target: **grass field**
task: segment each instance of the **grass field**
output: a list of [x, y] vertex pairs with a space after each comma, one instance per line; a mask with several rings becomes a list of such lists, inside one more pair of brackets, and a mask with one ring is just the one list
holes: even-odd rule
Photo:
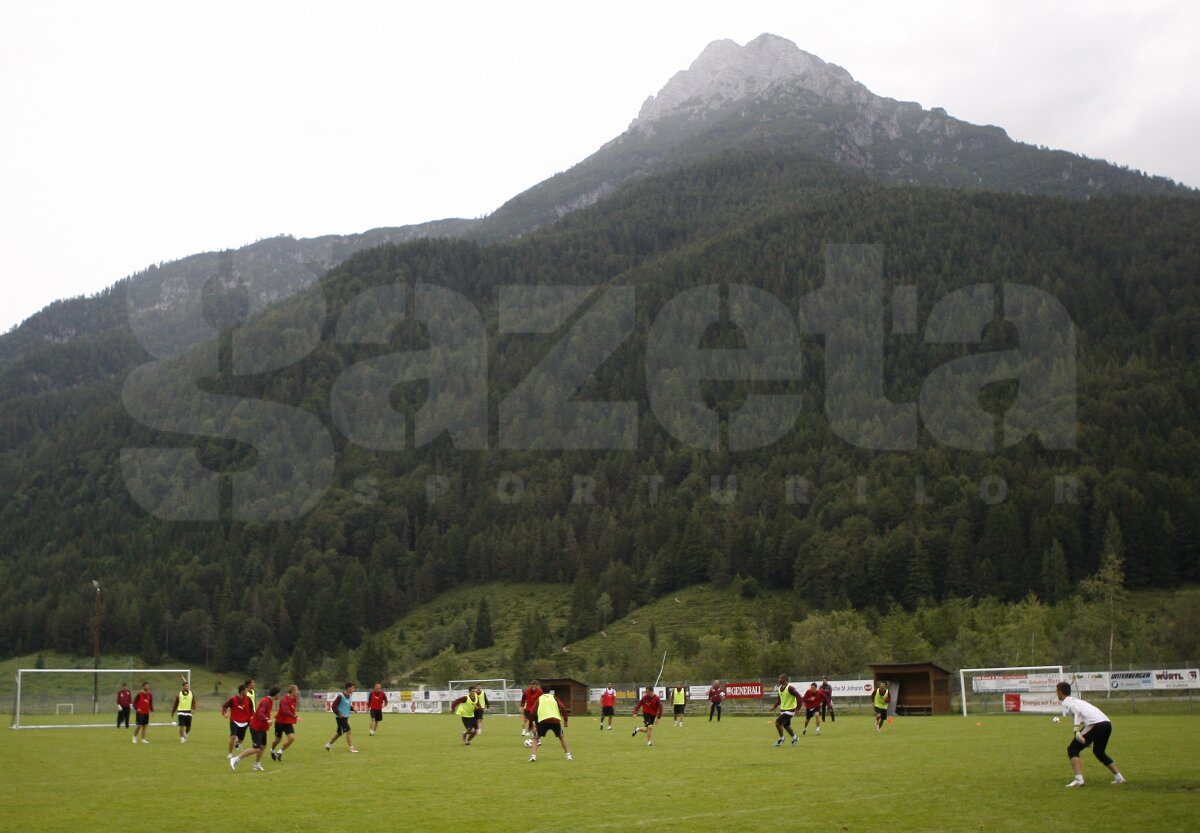
[[1108, 773], [1088, 755], [1084, 764], [1089, 786], [1067, 791], [1070, 770], [1064, 753], [1070, 730], [1043, 717], [907, 718], [877, 734], [867, 716], [846, 716], [794, 747], [773, 748], [774, 730], [766, 718], [735, 718], [712, 724], [693, 717], [682, 730], [660, 722], [654, 748], [629, 736], [631, 717], [618, 718], [613, 732], [600, 732], [590, 716], [574, 720], [567, 734], [576, 760], [566, 762], [556, 742], [544, 747], [536, 764], [528, 762], [515, 719], [492, 716], [484, 732], [469, 749], [458, 742], [459, 721], [453, 716], [388, 716], [378, 736], [367, 737], [363, 715], [352, 719], [360, 754], [323, 751], [333, 720], [324, 714], [305, 715], [295, 744], [281, 765], [265, 759], [266, 773], [251, 773], [248, 759], [233, 773], [225, 761], [226, 725], [212, 714], [198, 715], [191, 742], [181, 746], [171, 728], [151, 728], [149, 745], [132, 745], [124, 729], [0, 731], [0, 755], [8, 774], [0, 802], [0, 831], [160, 831], [166, 829], [262, 828], [271, 830], [440, 831], [625, 831], [809, 830], [832, 831], [1185, 831], [1200, 824], [1200, 716], [1135, 715], [1117, 719], [1110, 750], [1131, 782], [1123, 787], [1110, 787]]

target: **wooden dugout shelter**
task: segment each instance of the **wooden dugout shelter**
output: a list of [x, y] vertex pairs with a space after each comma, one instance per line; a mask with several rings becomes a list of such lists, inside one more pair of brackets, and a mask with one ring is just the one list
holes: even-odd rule
[[915, 662], [911, 663], [882, 663], [869, 665], [875, 680], [886, 680], [893, 691], [892, 710], [898, 715], [946, 715], [950, 713], [950, 680], [951, 672], [932, 662]]

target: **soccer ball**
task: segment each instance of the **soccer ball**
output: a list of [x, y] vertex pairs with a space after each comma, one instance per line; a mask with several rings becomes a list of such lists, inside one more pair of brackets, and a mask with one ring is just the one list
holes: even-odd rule
[[1052, 723], [1056, 724], [1060, 723], [1061, 718], [1057, 716], [1056, 716], [1052, 718]]
[[532, 748], [533, 746], [533, 740], [528, 738], [523, 741], [524, 746], [528, 748]]

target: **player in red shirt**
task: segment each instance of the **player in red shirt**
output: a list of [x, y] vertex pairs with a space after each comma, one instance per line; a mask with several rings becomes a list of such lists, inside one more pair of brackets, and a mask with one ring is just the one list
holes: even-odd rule
[[801, 734], [806, 734], [809, 723], [815, 716], [816, 724], [815, 734], [819, 735], [821, 730], [822, 718], [820, 713], [824, 698], [816, 682], [812, 682], [801, 698], [805, 709], [805, 720]]
[[231, 755], [236, 748], [240, 749], [240, 745], [244, 740], [247, 729], [254, 712], [254, 705], [252, 699], [246, 692], [246, 684], [239, 684], [236, 695], [228, 699], [221, 708], [222, 717], [228, 717], [230, 734], [227, 753]]
[[648, 737], [647, 746], [652, 746], [652, 731], [663, 713], [663, 705], [661, 699], [654, 691], [652, 687], [647, 687], [643, 696], [634, 707], [633, 714], [637, 715], [639, 711], [642, 713], [644, 725], [633, 730], [632, 736], [644, 731]]
[[370, 713], [369, 736], [375, 735], [377, 725], [383, 720], [383, 710], [388, 704], [387, 694], [383, 691], [381, 682], [377, 682], [369, 693], [368, 698], [368, 708]]
[[522, 729], [522, 736], [534, 736], [536, 732], [536, 712], [538, 701], [543, 693], [538, 680], [534, 679], [527, 688], [523, 690], [520, 701], [523, 718]]
[[616, 692], [611, 683], [608, 683], [601, 694], [600, 700], [602, 711], [600, 721], [600, 727], [601, 731], [605, 731], [604, 719], [607, 717], [608, 722], [607, 729], [612, 731], [612, 720], [615, 712]]
[[[279, 699], [275, 720], [274, 740], [271, 746], [271, 758], [277, 762], [282, 762], [283, 753], [295, 740], [294, 726], [300, 719], [297, 714], [298, 700], [298, 689], [297, 685], [290, 685], [286, 694]], [[284, 735], [288, 737], [282, 744], [282, 748], [278, 748]]]
[[148, 743], [146, 736], [150, 715], [153, 711], [153, 696], [150, 690], [150, 683], [144, 681], [141, 689], [133, 698], [132, 705], [136, 716], [132, 742], [136, 744], [140, 738], [142, 743]]
[[263, 753], [267, 746], [267, 732], [270, 727], [272, 709], [274, 705], [274, 699], [279, 695], [279, 688], [275, 686], [269, 690], [269, 695], [260, 700], [249, 723], [252, 744], [252, 748], [243, 750], [239, 754], [229, 756], [228, 760], [232, 770], [236, 770], [238, 764], [241, 758], [253, 755], [256, 759], [251, 771], [263, 771], [261, 760]]
[[722, 703], [725, 698], [725, 692], [724, 688], [720, 683], [719, 679], [715, 679], [708, 692], [707, 696], [710, 703], [709, 722], [713, 721], [712, 720], [715, 711], [717, 722], [721, 721]]
[[116, 701], [118, 706], [117, 723], [118, 730], [123, 721], [125, 728], [129, 729], [129, 719], [132, 703], [132, 693], [129, 689], [126, 683], [122, 682], [120, 689], [117, 694]]

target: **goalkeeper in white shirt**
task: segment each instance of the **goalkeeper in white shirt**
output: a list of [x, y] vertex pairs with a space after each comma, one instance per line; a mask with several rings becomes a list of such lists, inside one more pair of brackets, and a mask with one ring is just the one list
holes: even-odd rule
[[1080, 755], [1085, 748], [1091, 746], [1095, 757], [1114, 774], [1111, 784], [1125, 784], [1125, 779], [1112, 759], [1107, 755], [1106, 748], [1112, 732], [1112, 723], [1102, 711], [1087, 701], [1071, 696], [1071, 684], [1061, 681], [1056, 687], [1058, 700], [1062, 703], [1064, 714], [1072, 714], [1075, 727], [1075, 733], [1067, 752], [1076, 777], [1066, 787], [1076, 787], [1085, 785]]

